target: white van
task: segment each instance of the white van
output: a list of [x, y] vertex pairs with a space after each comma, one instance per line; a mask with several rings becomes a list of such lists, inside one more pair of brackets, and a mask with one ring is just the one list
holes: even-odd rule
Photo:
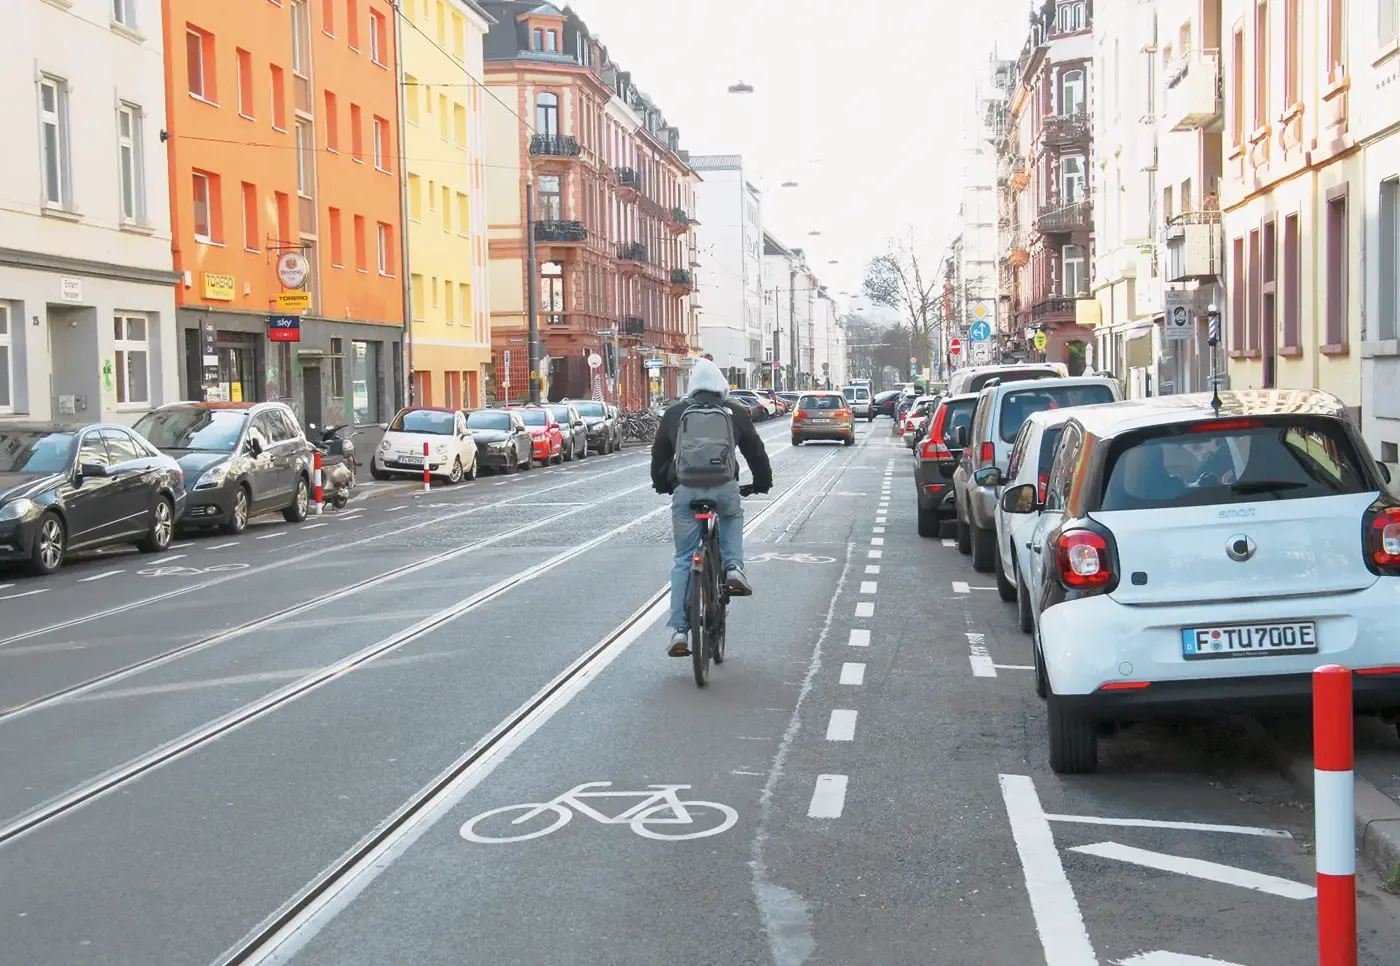
[[842, 392], [854, 416], [858, 418], [865, 418], [868, 422], [874, 420], [874, 412], [871, 392], [868, 385], [849, 385], [843, 388]]

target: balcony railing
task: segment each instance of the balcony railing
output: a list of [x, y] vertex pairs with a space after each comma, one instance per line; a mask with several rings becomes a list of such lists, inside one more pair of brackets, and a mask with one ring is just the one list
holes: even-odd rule
[[1092, 133], [1089, 114], [1083, 110], [1076, 113], [1065, 115], [1048, 115], [1043, 122], [1042, 137], [1046, 145], [1066, 145], [1091, 141]]
[[668, 226], [671, 232], [678, 234], [685, 232], [691, 226], [693, 219], [684, 208], [678, 206], [672, 208], [670, 212], [670, 220]]
[[1038, 214], [1036, 228], [1042, 234], [1070, 233], [1089, 229], [1092, 225], [1091, 202], [1082, 201], [1065, 205], [1053, 204], [1042, 206]]
[[576, 221], [536, 221], [534, 231], [536, 242], [545, 242], [559, 244], [574, 244], [587, 242], [587, 230], [582, 222]]
[[1217, 209], [1185, 212], [1170, 219], [1163, 232], [1166, 250], [1164, 277], [1167, 282], [1182, 282], [1192, 280], [1208, 281], [1220, 276], [1222, 268], [1221, 212]]
[[639, 172], [631, 168], [618, 168], [616, 172], [617, 182], [619, 189], [626, 192], [640, 193], [642, 189], [640, 176]]
[[648, 262], [648, 253], [646, 245], [641, 242], [633, 241], [620, 243], [617, 250], [617, 256], [619, 260], [637, 262]]
[[1038, 299], [1031, 307], [1031, 318], [1033, 322], [1072, 321], [1075, 316], [1077, 299], [1072, 297], [1053, 296]]
[[693, 289], [694, 283], [692, 274], [684, 268], [672, 268], [669, 277], [672, 293], [678, 295], [686, 295]]
[[581, 147], [576, 137], [561, 135], [533, 135], [530, 142], [530, 152], [531, 156], [548, 157], [575, 158], [581, 155]]
[[1187, 131], [1201, 129], [1212, 129], [1223, 123], [1223, 91], [1219, 52], [1214, 50], [1191, 50], [1182, 54], [1169, 66], [1162, 119], [1171, 131]]

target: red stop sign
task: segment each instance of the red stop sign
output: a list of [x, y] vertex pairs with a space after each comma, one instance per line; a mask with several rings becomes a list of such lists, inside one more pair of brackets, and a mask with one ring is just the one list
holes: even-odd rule
[[949, 349], [950, 355], [959, 355], [961, 350], [961, 344], [960, 339], [956, 338], [950, 340]]

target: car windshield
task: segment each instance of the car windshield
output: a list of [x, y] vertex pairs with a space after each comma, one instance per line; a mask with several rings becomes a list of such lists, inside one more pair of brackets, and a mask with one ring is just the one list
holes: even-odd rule
[[71, 462], [76, 436], [75, 432], [50, 432], [35, 430], [7, 430], [0, 426], [0, 473], [45, 473], [64, 472]]
[[1002, 384], [1014, 382], [1053, 378], [1058, 377], [1058, 373], [1051, 370], [1012, 370], [988, 372], [972, 377], [964, 392], [977, 392], [994, 379], [998, 380]]
[[951, 449], [957, 449], [956, 436], [956, 429], [961, 426], [970, 428], [977, 400], [972, 398], [964, 401], [943, 404], [948, 409], [948, 413], [943, 422], [943, 437], [944, 445]]
[[1115, 402], [1111, 388], [1104, 385], [1082, 385], [1078, 386], [1048, 386], [1008, 393], [1003, 400], [1000, 427], [1001, 440], [1008, 443], [1014, 442], [1016, 437], [1025, 421], [1032, 413], [1055, 409]]
[[842, 398], [835, 395], [809, 395], [801, 398], [797, 408], [803, 410], [835, 411], [845, 407]]
[[564, 425], [569, 425], [571, 421], [567, 407], [557, 406], [553, 406], [548, 408], [556, 421]]
[[188, 450], [214, 452], [232, 452], [242, 432], [250, 411], [245, 409], [232, 409], [224, 410], [190, 406], [180, 406], [157, 410], [143, 416], [133, 427], [159, 450]]
[[548, 414], [543, 410], [528, 410], [521, 410], [521, 415], [525, 424], [529, 426], [543, 427], [548, 425]]
[[606, 418], [606, 413], [604, 403], [590, 402], [580, 403], [575, 407], [580, 416], [587, 418]]
[[468, 414], [467, 424], [470, 429], [505, 430], [510, 429], [510, 418], [507, 413], [498, 411], [479, 411]]
[[389, 427], [389, 431], [433, 435], [453, 435], [455, 425], [455, 412], [421, 410], [404, 410], [399, 413]]
[[1259, 502], [1267, 500], [1285, 500], [1365, 493], [1372, 489], [1348, 437], [1335, 421], [1293, 417], [1210, 421], [1188, 427], [1175, 426], [1118, 440], [1111, 449], [1101, 510], [1109, 511]]

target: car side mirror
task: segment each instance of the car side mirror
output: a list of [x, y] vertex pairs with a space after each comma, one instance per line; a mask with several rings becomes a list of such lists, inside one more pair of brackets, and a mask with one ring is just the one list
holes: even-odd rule
[[966, 448], [969, 440], [969, 431], [967, 425], [961, 425], [956, 427], [954, 434], [954, 440], [957, 447], [961, 449]]
[[1375, 461], [1383, 481], [1387, 484], [1392, 483], [1392, 474], [1389, 467], [1386, 463], [1379, 461]]
[[1003, 485], [1003, 478], [1000, 468], [995, 466], [990, 466], [977, 471], [974, 475], [974, 482], [979, 486], [986, 486], [997, 487]]
[[1013, 487], [1005, 491], [1001, 500], [1001, 506], [1004, 511], [1011, 514], [1025, 515], [1037, 512], [1040, 508], [1038, 501], [1037, 487], [1033, 484], [1028, 483]]
[[86, 463], [79, 466], [79, 476], [83, 478], [102, 478], [109, 476], [109, 470], [106, 465], [98, 463]]

